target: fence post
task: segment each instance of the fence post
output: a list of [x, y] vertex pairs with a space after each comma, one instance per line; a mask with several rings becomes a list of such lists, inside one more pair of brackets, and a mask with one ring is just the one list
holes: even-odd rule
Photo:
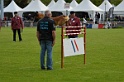
[[64, 66], [64, 54], [63, 51], [64, 53], [63, 46], [63, 40], [64, 36], [63, 31], [64, 26], [62, 26], [61, 29], [61, 68], [65, 67]]

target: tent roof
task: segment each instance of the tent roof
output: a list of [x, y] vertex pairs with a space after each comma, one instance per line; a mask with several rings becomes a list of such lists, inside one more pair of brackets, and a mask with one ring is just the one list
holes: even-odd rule
[[87, 11], [85, 12], [92, 11], [103, 11], [103, 10], [97, 7], [89, 0], [82, 0], [82, 2], [76, 7], [71, 10], [72, 11]]
[[110, 8], [113, 7], [112, 5], [108, 0], [104, 0], [100, 6], [98, 7], [105, 11], [105, 7], [107, 12], [108, 11], [109, 11]]
[[77, 0], [72, 0], [72, 2], [70, 4], [71, 7], [73, 8], [77, 6], [79, 4], [75, 1]]
[[24, 11], [25, 13], [25, 11], [29, 12], [34, 11], [32, 12], [37, 11], [44, 11], [48, 9], [40, 0], [32, 0], [25, 8], [24, 7], [22, 11]]
[[10, 4], [6, 7], [4, 8], [4, 12], [10, 12], [21, 11], [23, 9], [19, 7], [14, 1], [15, 0], [12, 0]]
[[[64, 6], [66, 2], [63, 0], [59, 0], [55, 3], [56, 4], [51, 7], [49, 7], [49, 10], [54, 11], [66, 11], [67, 9], [64, 8]], [[71, 7], [67, 10], [71, 9], [73, 7]]]
[[56, 3], [54, 2], [56, 1], [52, 0], [51, 1], [47, 7], [50, 7], [54, 5]]
[[122, 11], [120, 12], [124, 11], [124, 0], [123, 1], [113, 9], [115, 10], [113, 11]]

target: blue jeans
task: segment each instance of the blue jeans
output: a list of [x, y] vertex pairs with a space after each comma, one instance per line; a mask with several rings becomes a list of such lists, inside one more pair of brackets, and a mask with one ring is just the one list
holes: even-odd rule
[[48, 69], [52, 69], [52, 41], [47, 41], [49, 40], [45, 41], [47, 40], [41, 40], [41, 49], [40, 58], [40, 62], [41, 68], [45, 68], [45, 54], [47, 50], [47, 62], [46, 60], [47, 67]]

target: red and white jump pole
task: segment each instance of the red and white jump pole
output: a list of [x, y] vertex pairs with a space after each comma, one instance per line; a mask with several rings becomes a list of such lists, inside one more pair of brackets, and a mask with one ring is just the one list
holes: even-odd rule
[[[64, 54], [65, 56], [64, 51], [65, 53], [64, 48], [64, 41], [63, 41], [65, 36], [71, 35], [82, 35], [83, 39], [83, 44], [82, 44], [84, 47], [83, 51], [84, 53], [83, 52], [84, 58], [84, 64], [86, 64], [86, 27], [78, 26], [62, 26], [61, 31], [61, 68], [65, 67], [64, 66]], [[78, 27], [78, 31], [77, 29]], [[80, 36], [80, 37], [81, 37], [82, 36]], [[76, 46], [77, 46], [77, 45], [76, 44]]]

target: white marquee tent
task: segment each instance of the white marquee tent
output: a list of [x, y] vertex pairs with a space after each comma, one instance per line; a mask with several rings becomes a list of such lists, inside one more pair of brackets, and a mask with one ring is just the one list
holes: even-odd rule
[[19, 7], [14, 1], [15, 0], [12, 0], [10, 4], [6, 7], [4, 8], [4, 12], [12, 12], [12, 13], [16, 11], [17, 11], [17, 12], [22, 10], [23, 9]]
[[114, 8], [114, 14], [123, 14], [124, 16], [124, 0], [122, 2]]
[[71, 10], [72, 11], [83, 11], [87, 12], [92, 11], [99, 11], [97, 12], [103, 11], [103, 10], [94, 5], [90, 0], [82, 0], [82, 2], [76, 7]]
[[48, 7], [47, 7], [39, 0], [32, 0], [25, 8], [24, 7], [22, 11], [25, 12], [31, 12], [40, 11], [44, 11], [48, 9]]
[[[49, 7], [49, 10], [54, 11], [62, 12], [67, 10], [67, 8], [66, 10], [64, 7], [64, 6], [66, 2], [63, 0], [59, 0], [55, 3], [56, 4], [51, 7]], [[71, 6], [68, 10], [70, 10], [69, 9], [73, 8]]]
[[71, 7], [73, 8], [79, 5], [78, 4], [76, 1], [77, 0], [72, 0], [72, 2], [70, 4]]
[[102, 14], [103, 10], [94, 5], [90, 0], [82, 0], [82, 2], [76, 7], [70, 10], [71, 11], [75, 11], [80, 12], [78, 11], [83, 12], [88, 12], [90, 18], [92, 18], [95, 24], [95, 12], [101, 12]]
[[100, 6], [98, 7], [101, 9], [105, 11], [109, 11], [110, 8], [113, 7], [111, 3], [107, 0], [104, 0]]
[[55, 1], [53, 0], [51, 0], [51, 1], [47, 7], [53, 7], [51, 6], [55, 5]]

